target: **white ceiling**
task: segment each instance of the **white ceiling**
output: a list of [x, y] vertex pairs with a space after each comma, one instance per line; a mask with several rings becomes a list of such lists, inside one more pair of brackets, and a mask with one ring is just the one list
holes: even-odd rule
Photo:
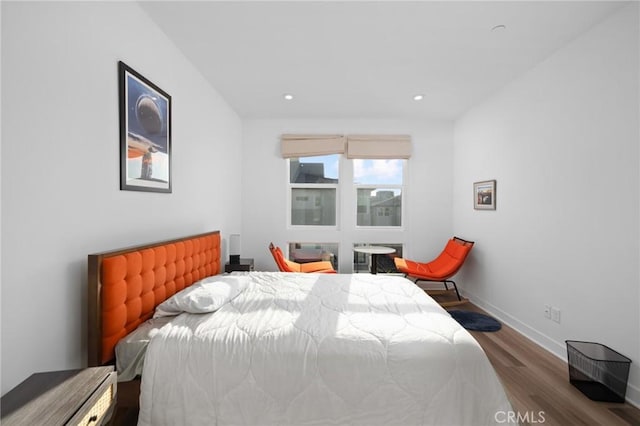
[[[242, 118], [455, 118], [543, 60], [571, 40], [605, 18], [625, 3], [606, 1], [532, 1], [471, 2], [337, 1], [240, 2], [201, 1], [191, 2], [173, 1], [143, 2], [141, 6], [236, 111]], [[424, 101], [414, 102], [413, 94], [425, 94]], [[283, 93], [293, 93], [294, 101], [284, 101]], [[491, 31], [495, 25], [505, 25], [507, 29]]]

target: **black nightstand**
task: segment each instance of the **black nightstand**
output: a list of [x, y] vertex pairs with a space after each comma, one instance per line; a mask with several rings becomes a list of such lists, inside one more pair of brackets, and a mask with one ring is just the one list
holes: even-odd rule
[[116, 399], [116, 374], [112, 366], [105, 367], [95, 367], [84, 369], [37, 373], [32, 375], [1, 398], [1, 419], [2, 425], [31, 425], [40, 424], [61, 425], [65, 424], [100, 425], [108, 422], [114, 410]]
[[236, 264], [231, 264], [227, 262], [225, 265], [225, 272], [228, 273], [235, 271], [254, 271], [254, 258], [241, 258], [240, 263]]

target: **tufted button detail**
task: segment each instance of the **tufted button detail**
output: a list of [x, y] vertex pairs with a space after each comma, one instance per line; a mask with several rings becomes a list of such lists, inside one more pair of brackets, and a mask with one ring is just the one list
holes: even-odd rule
[[104, 363], [114, 357], [115, 344], [138, 324], [151, 317], [156, 306], [170, 296], [201, 279], [220, 272], [220, 237], [218, 233], [179, 242], [108, 257], [103, 260], [101, 273], [102, 327], [102, 359]]

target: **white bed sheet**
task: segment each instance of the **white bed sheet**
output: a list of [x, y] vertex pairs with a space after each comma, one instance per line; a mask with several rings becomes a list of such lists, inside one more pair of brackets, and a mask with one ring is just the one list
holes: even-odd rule
[[247, 286], [249, 278], [240, 274], [218, 275], [205, 278], [175, 294], [156, 307], [154, 317], [146, 321], [118, 342], [115, 348], [116, 358], [116, 370], [118, 374], [118, 381], [130, 381], [142, 374], [146, 351], [151, 339], [164, 325], [173, 320], [175, 316], [183, 312], [202, 313], [214, 312], [242, 292]]
[[473, 425], [498, 424], [496, 414], [512, 409], [492, 367], [478, 343], [432, 299], [410, 281], [396, 276], [360, 274], [304, 274], [253, 272], [248, 286], [240, 295], [213, 314], [181, 314], [155, 334], [148, 347], [142, 378], [139, 425], [268, 425], [273, 424], [296, 425], [355, 424], [370, 425]]
[[118, 376], [118, 381], [130, 381], [142, 374], [143, 366], [147, 348], [152, 337], [165, 325], [174, 318], [167, 316], [168, 317], [153, 318], [146, 321], [118, 342], [115, 348], [116, 358], [116, 369]]

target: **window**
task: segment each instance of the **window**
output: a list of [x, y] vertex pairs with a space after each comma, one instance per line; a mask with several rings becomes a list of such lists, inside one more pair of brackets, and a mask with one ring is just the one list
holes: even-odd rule
[[402, 227], [402, 197], [404, 177], [405, 160], [397, 159], [353, 159], [353, 178], [357, 196], [357, 218], [356, 225], [360, 227]]
[[313, 243], [293, 242], [289, 244], [289, 252], [288, 257], [289, 259], [298, 263], [304, 263], [320, 261], [328, 261], [332, 263], [333, 267], [337, 272], [338, 268], [338, 243]]
[[[329, 257], [337, 271], [338, 267], [338, 240], [347, 247], [341, 247], [343, 253], [342, 266], [347, 268], [351, 260], [348, 248], [353, 244], [351, 232], [355, 230], [360, 240], [372, 240], [377, 235], [385, 240], [400, 241], [404, 239], [406, 223], [403, 217], [406, 192], [408, 161], [412, 152], [411, 136], [404, 135], [282, 134], [281, 139], [281, 157], [285, 159], [288, 174], [286, 215], [292, 241], [288, 247], [290, 260], [299, 261], [322, 260]], [[397, 254], [390, 255], [382, 261], [378, 270], [382, 272], [394, 271], [392, 257], [402, 253], [402, 244], [385, 244], [394, 248]], [[370, 259], [365, 253], [358, 258], [354, 256], [354, 270], [366, 268]]]
[[293, 158], [289, 159], [290, 216], [290, 224], [294, 226], [336, 226], [337, 192], [339, 182], [338, 175], [340, 155], [333, 155]]

